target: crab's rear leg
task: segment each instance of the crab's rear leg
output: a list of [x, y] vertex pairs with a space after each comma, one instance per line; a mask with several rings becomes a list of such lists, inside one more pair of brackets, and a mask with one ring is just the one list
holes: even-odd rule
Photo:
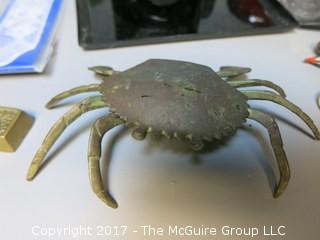
[[217, 70], [217, 74], [222, 78], [230, 78], [234, 77], [251, 72], [251, 69], [249, 68], [244, 67], [228, 66], [223, 66], [221, 67], [220, 68], [218, 72]]
[[123, 123], [123, 121], [112, 114], [108, 115], [108, 116], [98, 119], [92, 127], [91, 132], [89, 144], [88, 157], [88, 166], [90, 183], [93, 190], [96, 195], [100, 199], [109, 206], [113, 208], [117, 208], [118, 204], [116, 202], [109, 193], [107, 190], [107, 193], [104, 189], [100, 168], [101, 146], [101, 142], [103, 137], [107, 131], [118, 125]]
[[32, 180], [35, 176], [39, 170], [42, 162], [45, 157], [50, 149], [59, 137], [67, 127], [69, 125], [86, 112], [100, 108], [106, 107], [105, 103], [102, 96], [93, 96], [95, 97], [90, 97], [84, 100], [77, 104], [69, 111], [65, 114], [54, 124], [45, 138], [42, 144], [38, 150], [29, 168], [27, 176], [27, 180]]
[[258, 122], [264, 126], [268, 131], [272, 147], [277, 161], [280, 174], [280, 179], [278, 184], [274, 192], [274, 197], [276, 198], [280, 196], [285, 190], [288, 184], [290, 177], [290, 170], [288, 161], [285, 152], [283, 148], [283, 144], [280, 133], [279, 128], [273, 117], [266, 114], [255, 109], [249, 108], [249, 118], [254, 120]]
[[91, 85], [87, 85], [76, 87], [61, 93], [52, 98], [46, 105], [46, 108], [50, 109], [56, 107], [57, 103], [65, 99], [78, 94], [90, 92], [99, 92], [100, 90], [100, 84], [89, 84]]
[[270, 81], [264, 80], [255, 79], [251, 79], [249, 80], [243, 80], [233, 81], [231, 80], [226, 83], [230, 84], [233, 87], [238, 88], [245, 87], [258, 86], [262, 86], [270, 88], [274, 90], [278, 93], [283, 97], [286, 97], [286, 95], [283, 89], [279, 86], [275, 84]]
[[319, 140], [320, 138], [320, 133], [317, 127], [311, 118], [297, 106], [291, 102], [284, 98], [270, 91], [264, 91], [260, 90], [262, 91], [240, 91], [247, 96], [249, 100], [264, 100], [271, 101], [278, 104], [283, 106], [297, 115], [300, 119], [304, 121], [309, 128], [310, 128], [314, 135], [315, 139]]

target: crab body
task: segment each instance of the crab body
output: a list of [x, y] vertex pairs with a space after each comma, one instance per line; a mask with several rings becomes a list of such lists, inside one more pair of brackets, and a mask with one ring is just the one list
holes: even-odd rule
[[[144, 139], [147, 134], [163, 135], [169, 138], [174, 137], [181, 140], [189, 142], [194, 150], [201, 150], [204, 141], [219, 141], [223, 138], [232, 136], [242, 125], [247, 119], [255, 120], [267, 129], [280, 173], [279, 181], [274, 193], [274, 197], [280, 196], [287, 187], [290, 176], [289, 164], [284, 149], [278, 125], [273, 117], [257, 109], [251, 107], [249, 103], [252, 100], [259, 100], [270, 101], [283, 106], [298, 116], [312, 131], [315, 139], [320, 139], [320, 134], [312, 119], [297, 106], [287, 100], [284, 91], [278, 86], [270, 81], [254, 79], [236, 81], [231, 78], [246, 73], [251, 69], [236, 67], [221, 67], [219, 71], [215, 72], [210, 68], [202, 65], [181, 61], [152, 59], [122, 72], [116, 71], [109, 67], [99, 66], [90, 69], [103, 78], [103, 83], [77, 87], [57, 95], [47, 104], [47, 108], [54, 108], [58, 102], [68, 97], [85, 92], [98, 92], [98, 95], [87, 98], [76, 105], [54, 124], [36, 154], [29, 168], [27, 179], [32, 180], [39, 170], [46, 155], [58, 138], [68, 126], [84, 113], [100, 108], [109, 108], [110, 114], [97, 120], [91, 129], [88, 154], [88, 167], [91, 187], [98, 198], [113, 208], [117, 207], [117, 203], [103, 185], [100, 169], [101, 144], [103, 136], [115, 126], [123, 124], [133, 128], [132, 136], [138, 139]], [[259, 90], [247, 91], [238, 88], [260, 86], [269, 87], [274, 91]]]
[[164, 133], [167, 137], [176, 136], [188, 140], [198, 145], [203, 140], [220, 139], [224, 136], [228, 136], [234, 133], [238, 127], [242, 125], [248, 115], [248, 108], [246, 96], [228, 84], [217, 75], [213, 70], [208, 67], [192, 63], [177, 61], [152, 59], [118, 74], [108, 77], [102, 84], [102, 91], [105, 97], [106, 102], [112, 111], [128, 122], [143, 126], [156, 134]]

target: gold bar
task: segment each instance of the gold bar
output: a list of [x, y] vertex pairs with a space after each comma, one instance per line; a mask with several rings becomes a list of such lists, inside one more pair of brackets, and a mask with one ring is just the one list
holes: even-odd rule
[[4, 107], [0, 107], [0, 151], [5, 152], [14, 152], [19, 146], [24, 138], [31, 128], [33, 124], [34, 120], [33, 118], [22, 111], [18, 109]]

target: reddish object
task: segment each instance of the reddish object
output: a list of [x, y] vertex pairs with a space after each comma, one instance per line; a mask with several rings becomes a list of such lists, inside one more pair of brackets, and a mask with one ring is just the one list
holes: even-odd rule
[[306, 58], [304, 61], [304, 62], [312, 64], [320, 63], [320, 57], [309, 57], [310, 58]]
[[253, 25], [258, 26], [264, 27], [269, 26], [273, 24], [271, 19], [267, 14], [262, 4], [257, 0], [229, 0], [228, 3], [231, 10], [235, 15], [244, 21]]

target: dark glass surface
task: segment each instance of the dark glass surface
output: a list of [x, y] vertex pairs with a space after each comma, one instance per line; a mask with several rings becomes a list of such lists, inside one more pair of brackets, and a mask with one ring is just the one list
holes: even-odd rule
[[93, 49], [132, 45], [198, 39], [218, 37], [277, 32], [292, 29], [296, 24], [294, 20], [290, 16], [276, 1], [266, 0], [155, 0], [77, 0], [79, 40], [80, 45], [87, 49]]
[[198, 8], [199, 6], [199, 1], [195, 0], [188, 1], [188, 4], [185, 4], [185, 1], [178, 0], [169, 4], [161, 5], [156, 5], [148, 0], [139, 0], [141, 1], [127, 0], [124, 1], [112, 0], [113, 10], [116, 15], [115, 17], [116, 33], [116, 38], [120, 40], [133, 39], [148, 37], [167, 36], [178, 34], [183, 34], [196, 33], [197, 29], [199, 14]]

